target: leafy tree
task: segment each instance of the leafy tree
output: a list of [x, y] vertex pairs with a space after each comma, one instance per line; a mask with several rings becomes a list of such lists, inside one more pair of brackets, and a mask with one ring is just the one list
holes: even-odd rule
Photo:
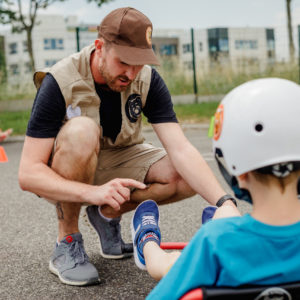
[[[27, 39], [27, 44], [31, 67], [34, 72], [35, 68], [35, 65], [33, 53], [32, 42], [32, 33], [33, 29], [36, 24], [36, 17], [39, 9], [45, 9], [49, 6], [56, 2], [63, 2], [68, 0], [0, 0], [0, 24], [12, 24], [12, 31], [20, 33], [25, 31]], [[87, 0], [87, 2], [95, 2], [100, 8], [103, 3], [104, 4], [109, 2], [113, 0]], [[28, 7], [27, 13], [24, 13], [24, 8], [27, 3]]]
[[293, 62], [294, 62], [295, 58], [295, 49], [293, 41], [293, 36], [292, 23], [291, 8], [291, 4], [292, 0], [286, 0], [287, 21], [288, 32], [289, 44], [290, 61]]

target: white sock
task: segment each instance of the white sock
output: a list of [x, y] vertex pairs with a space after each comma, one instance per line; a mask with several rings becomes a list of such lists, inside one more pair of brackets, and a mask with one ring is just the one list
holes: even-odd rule
[[104, 220], [108, 221], [113, 220], [113, 218], [109, 218], [104, 216], [101, 211], [101, 206], [98, 206], [98, 210], [99, 214]]

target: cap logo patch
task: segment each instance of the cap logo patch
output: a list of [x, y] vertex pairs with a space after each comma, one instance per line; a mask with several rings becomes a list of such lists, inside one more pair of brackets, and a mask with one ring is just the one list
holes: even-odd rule
[[146, 40], [149, 46], [151, 46], [152, 42], [152, 28], [149, 26], [146, 30]]
[[223, 123], [223, 117], [224, 109], [223, 104], [220, 104], [217, 109], [215, 114], [214, 127], [214, 137], [213, 135], [214, 140], [218, 140], [221, 134]]

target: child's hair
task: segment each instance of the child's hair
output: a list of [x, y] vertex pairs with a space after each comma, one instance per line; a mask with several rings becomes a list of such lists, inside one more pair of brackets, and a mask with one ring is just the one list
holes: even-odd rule
[[263, 184], [268, 186], [272, 184], [273, 183], [277, 185], [280, 189], [283, 194], [285, 190], [285, 189], [290, 183], [295, 181], [296, 179], [300, 177], [300, 170], [293, 171], [288, 175], [285, 177], [278, 177], [273, 174], [263, 173], [259, 171], [261, 170], [253, 170], [252, 173], [255, 179]]

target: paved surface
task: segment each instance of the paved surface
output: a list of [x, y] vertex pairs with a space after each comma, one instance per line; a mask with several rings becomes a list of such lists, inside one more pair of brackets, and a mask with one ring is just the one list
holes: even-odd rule
[[[143, 299], [157, 283], [145, 273], [137, 269], [132, 258], [123, 260], [105, 260], [100, 256], [98, 248], [98, 241], [94, 233], [86, 226], [81, 217], [80, 228], [84, 238], [86, 250], [92, 262], [96, 265], [102, 280], [101, 284], [89, 287], [73, 287], [62, 284], [57, 277], [48, 271], [48, 262], [55, 243], [57, 231], [55, 210], [52, 205], [30, 193], [21, 191], [18, 185], [17, 175], [23, 138], [13, 138], [3, 144], [9, 159], [9, 163], [0, 163], [0, 196], [1, 204], [0, 217], [1, 223], [0, 242], [0, 299], [12, 299], [17, 300], [28, 299], [32, 300], [49, 299], [90, 299]], [[202, 209], [208, 204], [199, 195], [180, 202], [161, 207], [161, 226], [163, 241], [188, 241], [200, 226]], [[212, 168], [225, 189], [229, 192], [228, 188], [220, 177], [213, 159], [211, 151], [211, 142], [207, 137], [207, 125], [194, 125], [183, 127], [187, 137], [199, 150]], [[127, 213], [122, 220], [122, 234], [125, 241], [131, 241], [129, 226], [132, 213]], [[145, 130], [146, 140], [156, 145], [160, 145], [154, 133], [149, 128]], [[250, 207], [245, 203], [240, 203], [240, 208], [243, 213], [249, 211]]]

